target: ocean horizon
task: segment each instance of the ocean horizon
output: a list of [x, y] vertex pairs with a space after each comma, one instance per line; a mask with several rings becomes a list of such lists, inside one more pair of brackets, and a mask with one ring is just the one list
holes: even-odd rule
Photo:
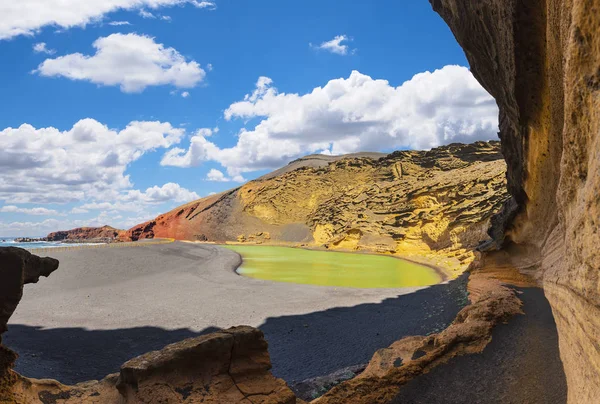
[[[27, 249], [53, 248], [60, 247], [72, 247], [84, 245], [91, 245], [86, 243], [65, 243], [58, 241], [51, 241], [53, 242], [45, 241], [21, 242], [17, 242], [16, 239], [23, 238], [30, 238], [34, 239], [43, 237], [26, 237], [23, 236], [19, 237], [0, 237], [0, 247], [17, 247]], [[96, 244], [103, 244], [101, 243], [93, 243]]]

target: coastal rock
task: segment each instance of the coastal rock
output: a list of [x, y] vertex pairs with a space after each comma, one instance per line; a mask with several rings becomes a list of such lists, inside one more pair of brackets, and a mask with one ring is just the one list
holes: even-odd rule
[[486, 235], [490, 218], [508, 199], [505, 180], [505, 166], [498, 142], [477, 142], [471, 145], [453, 144], [426, 151], [401, 151], [390, 154], [365, 154], [318, 158], [311, 156], [294, 161], [290, 165], [233, 190], [189, 203], [129, 230], [126, 237], [133, 240], [158, 237], [219, 242], [229, 241], [254, 244], [306, 245], [331, 249], [395, 253], [462, 271], [476, 258], [473, 250]]
[[61, 231], [50, 233], [46, 238], [47, 241], [78, 241], [109, 240], [114, 240], [118, 239], [125, 232], [109, 226], [105, 226], [101, 227], [87, 227], [77, 228], [65, 231]]
[[57, 260], [50, 258], [42, 258], [32, 254], [23, 249], [11, 247], [1, 247], [0, 252], [0, 402], [11, 402], [13, 398], [13, 387], [17, 379], [12, 369], [17, 356], [14, 352], [2, 345], [1, 334], [7, 330], [7, 323], [22, 298], [24, 284], [37, 283], [41, 276], [48, 276], [57, 269], [59, 264]]
[[600, 401], [600, 284], [597, 279], [600, 269], [600, 84], [600, 3], [595, 0], [526, 0], [431, 0], [432, 6], [448, 24], [464, 50], [474, 75], [496, 100], [500, 110], [500, 135], [507, 164], [508, 187], [513, 199], [496, 219], [490, 233], [495, 239], [494, 247], [520, 246], [510, 257], [519, 268], [532, 274], [539, 280], [552, 307], [559, 335], [559, 345], [568, 385], [568, 402], [573, 403], [590, 403]]

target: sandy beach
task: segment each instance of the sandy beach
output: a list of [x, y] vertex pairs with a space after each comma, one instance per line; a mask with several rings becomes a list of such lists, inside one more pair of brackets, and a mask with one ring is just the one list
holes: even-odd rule
[[119, 369], [122, 363], [132, 357], [182, 339], [218, 329], [242, 324], [260, 327], [269, 341], [274, 374], [292, 383], [367, 362], [375, 351], [406, 335], [422, 335], [440, 330], [452, 321], [466, 301], [465, 278], [425, 288], [383, 289], [359, 289], [302, 285], [257, 280], [239, 276], [234, 272], [241, 259], [235, 252], [213, 245], [176, 242], [170, 244], [125, 248], [78, 249], [47, 254], [60, 260], [60, 268], [48, 278], [27, 286], [22, 300], [9, 324], [9, 330], [2, 339], [20, 354], [16, 370], [27, 376], [38, 378], [55, 378], [67, 384], [100, 378]]

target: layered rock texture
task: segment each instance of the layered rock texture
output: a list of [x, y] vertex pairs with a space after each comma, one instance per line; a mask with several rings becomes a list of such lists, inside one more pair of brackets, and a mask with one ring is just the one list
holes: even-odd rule
[[109, 226], [104, 226], [102, 227], [87, 227], [77, 228], [65, 231], [59, 231], [48, 234], [46, 238], [49, 241], [62, 241], [101, 240], [116, 240], [125, 232]]
[[600, 400], [600, 243], [600, 5], [597, 0], [431, 0], [433, 7], [448, 24], [465, 51], [475, 77], [496, 99], [500, 109], [500, 136], [508, 167], [508, 187], [513, 198], [507, 202], [502, 214], [495, 218], [491, 234], [495, 239], [495, 248], [503, 248], [516, 243], [509, 260], [519, 268], [533, 274], [541, 283], [552, 308], [558, 329], [561, 354], [568, 382], [568, 398], [570, 403], [592, 403]]
[[505, 180], [505, 166], [498, 142], [480, 142], [469, 145], [454, 144], [427, 151], [400, 151], [388, 155], [368, 154], [333, 157], [311, 156], [292, 162], [289, 166], [230, 191], [187, 204], [127, 231], [129, 239], [160, 237], [205, 241], [304, 245], [324, 248], [395, 253], [440, 264], [447, 268], [462, 270], [474, 259], [473, 251], [480, 240], [485, 239], [490, 218], [508, 198]]

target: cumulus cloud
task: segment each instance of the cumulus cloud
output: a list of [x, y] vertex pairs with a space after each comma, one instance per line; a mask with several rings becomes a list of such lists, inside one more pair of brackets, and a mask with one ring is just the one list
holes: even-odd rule
[[312, 47], [321, 50], [329, 51], [328, 52], [340, 55], [347, 55], [349, 52], [354, 54], [355, 50], [350, 51], [348, 44], [342, 44], [342, 42], [348, 42], [352, 40], [346, 35], [337, 35], [332, 40], [323, 42], [319, 45], [308, 44]]
[[196, 193], [188, 190], [175, 183], [167, 183], [161, 187], [155, 186], [147, 189], [143, 192], [139, 190], [132, 190], [122, 197], [122, 200], [128, 202], [140, 202], [150, 204], [156, 204], [168, 202], [173, 202], [184, 203], [199, 199], [201, 197]]
[[454, 142], [470, 142], [497, 138], [497, 123], [498, 111], [494, 100], [477, 82], [467, 68], [458, 66], [447, 66], [433, 72], [420, 73], [398, 87], [394, 87], [384, 80], [377, 80], [353, 70], [348, 78], [334, 79], [304, 95], [280, 93], [267, 76], [259, 78], [254, 91], [229, 107], [224, 114], [226, 120], [262, 118], [252, 129], [241, 129], [236, 146], [222, 149], [200, 132], [192, 136], [188, 149], [174, 148], [163, 155], [162, 165], [184, 167], [196, 166], [206, 161], [216, 161], [226, 168], [229, 175], [283, 166], [291, 160], [310, 153], [343, 154], [351, 152], [400, 148], [426, 149]]
[[19, 207], [12, 205], [7, 205], [0, 208], [0, 213], [20, 213], [28, 215], [46, 216], [47, 215], [59, 215], [58, 211], [41, 207], [29, 208], [25, 208]]
[[190, 88], [195, 86], [203, 80], [206, 74], [197, 62], [193, 61], [188, 62], [175, 48], [167, 48], [162, 44], [157, 43], [151, 37], [134, 34], [123, 34], [118, 33], [105, 37], [101, 37], [93, 43], [96, 53], [92, 56], [76, 53], [44, 60], [35, 72], [43, 76], [52, 77], [64, 77], [74, 80], [84, 80], [100, 85], [110, 86], [119, 85], [123, 92], [142, 92], [147, 86], [172, 85], [179, 88]]
[[161, 148], [168, 148], [180, 142], [185, 133], [183, 129], [173, 127], [170, 123], [142, 121], [132, 121], [122, 130], [110, 129], [96, 120], [88, 118], [78, 121], [71, 129], [64, 131], [51, 127], [38, 129], [28, 124], [24, 124], [17, 128], [6, 128], [0, 132], [0, 170], [3, 174], [0, 178], [0, 199], [10, 204], [27, 203], [61, 203], [93, 199], [104, 199], [115, 198], [120, 191], [133, 188], [129, 176], [125, 174], [127, 166], [146, 153]]
[[82, 27], [88, 24], [102, 19], [106, 14], [120, 10], [157, 9], [163, 7], [190, 4], [197, 8], [212, 10], [216, 9], [216, 3], [208, 1], [188, 0], [105, 0], [101, 1], [83, 0], [9, 0], [0, 2], [0, 40], [22, 35], [34, 35], [44, 26], [53, 26], [66, 29], [78, 26]]
[[184, 98], [188, 98], [190, 95], [190, 93], [186, 91], [185, 91], [181, 93], [181, 96]]
[[35, 53], [42, 53], [50, 55], [56, 53], [56, 50], [48, 48], [47, 49], [47, 44], [43, 42], [38, 43], [34, 44], [33, 49]]
[[209, 181], [225, 182], [229, 181], [229, 180], [222, 171], [215, 169], [211, 169], [208, 173], [206, 179]]
[[211, 169], [208, 173], [206, 179], [208, 181], [225, 182], [229, 182], [231, 181], [241, 183], [246, 181], [247, 180], [240, 175], [235, 175], [231, 178], [227, 177], [222, 171], [215, 169]]

